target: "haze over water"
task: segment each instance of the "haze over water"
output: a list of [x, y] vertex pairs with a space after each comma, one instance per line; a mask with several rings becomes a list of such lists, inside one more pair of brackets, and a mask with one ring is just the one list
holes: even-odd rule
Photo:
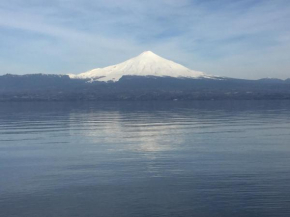
[[1, 216], [34, 217], [45, 216], [70, 217], [84, 217], [95, 216], [108, 217], [117, 216], [121, 217], [178, 216], [186, 217], [193, 216], [219, 216], [223, 217], [242, 216], [269, 216], [282, 217], [290, 215], [290, 101], [203, 101], [199, 102], [162, 102], [50, 103], [0, 103], [0, 208]]

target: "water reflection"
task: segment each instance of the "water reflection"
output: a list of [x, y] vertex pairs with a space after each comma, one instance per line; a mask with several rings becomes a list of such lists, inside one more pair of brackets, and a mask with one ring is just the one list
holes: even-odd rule
[[[79, 134], [86, 137], [96, 144], [101, 143], [107, 143], [118, 144], [118, 147], [114, 147], [114, 151], [118, 150], [120, 151], [124, 148], [134, 151], [147, 152], [153, 152], [169, 150], [174, 148], [172, 143], [181, 145], [183, 138], [175, 133], [181, 129], [176, 124], [172, 123], [173, 119], [169, 117], [162, 120], [161, 118], [149, 113], [141, 114], [130, 113], [130, 116], [126, 113], [121, 113], [116, 111], [110, 112], [104, 112], [94, 111], [81, 116], [81, 121], [78, 126], [79, 130], [73, 128], [72, 135]], [[76, 113], [70, 113], [70, 122], [73, 123], [79, 118], [80, 114]]]
[[0, 105], [0, 171], [2, 175], [0, 181], [0, 210], [6, 216], [43, 216], [43, 212], [50, 216], [95, 216], [95, 212], [103, 216], [190, 216], [194, 213], [198, 216], [232, 216], [285, 216], [289, 215], [290, 163], [290, 103], [286, 101], [244, 102], [209, 102], [101, 103], [6, 103]]

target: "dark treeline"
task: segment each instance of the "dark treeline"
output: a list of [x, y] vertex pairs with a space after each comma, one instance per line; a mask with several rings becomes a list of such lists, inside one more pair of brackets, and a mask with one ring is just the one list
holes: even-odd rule
[[191, 100], [204, 100], [243, 99], [247, 100], [258, 99], [290, 99], [290, 80], [270, 79], [250, 80], [226, 78], [206, 79], [180, 79], [168, 77], [149, 77], [125, 76], [117, 82], [91, 82], [87, 80], [71, 79], [65, 75], [50, 75], [37, 74], [33, 75], [25, 75], [21, 76], [15, 75], [6, 75], [0, 76], [0, 101], [71, 101], [82, 100], [86, 101], [103, 100]]

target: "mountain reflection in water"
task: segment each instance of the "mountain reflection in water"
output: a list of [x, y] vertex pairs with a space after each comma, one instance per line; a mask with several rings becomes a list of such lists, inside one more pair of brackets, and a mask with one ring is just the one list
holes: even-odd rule
[[203, 101], [199, 102], [155, 102], [49, 103], [0, 103], [0, 208], [2, 216], [83, 216], [135, 216], [223, 216], [290, 216], [290, 186], [290, 102], [284, 101]]

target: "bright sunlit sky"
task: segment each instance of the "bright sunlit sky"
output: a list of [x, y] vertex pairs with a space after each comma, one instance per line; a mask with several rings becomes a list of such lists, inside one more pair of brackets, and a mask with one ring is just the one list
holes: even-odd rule
[[189, 68], [211, 74], [231, 77], [255, 79], [265, 77], [290, 78], [290, 0], [284, 0], [8, 0], [0, 0], [0, 75], [8, 73], [16, 74], [45, 73], [56, 74], [79, 73], [95, 68], [116, 64], [138, 55], [145, 50], [150, 50], [163, 57], [179, 63]]

